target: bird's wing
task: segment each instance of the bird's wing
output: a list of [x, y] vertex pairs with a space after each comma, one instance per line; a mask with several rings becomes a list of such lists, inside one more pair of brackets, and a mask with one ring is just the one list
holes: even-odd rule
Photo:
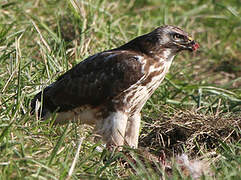
[[108, 51], [110, 52], [104, 52], [90, 57], [83, 61], [67, 72], [58, 78], [58, 80], [45, 89], [43, 95], [43, 105], [48, 109], [52, 111], [58, 109], [59, 107], [59, 111], [66, 111], [82, 105], [99, 105], [118, 95], [126, 89], [137, 82], [142, 78], [144, 74], [142, 64], [138, 56], [128, 52], [129, 51], [123, 52]]

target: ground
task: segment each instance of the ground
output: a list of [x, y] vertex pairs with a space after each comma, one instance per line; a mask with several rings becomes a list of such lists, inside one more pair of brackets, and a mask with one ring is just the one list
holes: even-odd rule
[[[2, 179], [87, 179], [91, 178], [114, 179], [124, 178], [129, 179], [159, 179], [165, 172], [155, 160], [139, 161], [138, 152], [131, 150], [134, 154], [131, 160], [127, 158], [128, 165], [122, 161], [126, 158], [126, 153], [121, 152], [111, 154], [106, 151], [100, 152], [95, 149], [102, 144], [94, 140], [91, 127], [72, 124], [61, 126], [54, 126], [52, 121], [40, 121], [30, 114], [30, 101], [41, 88], [51, 83], [61, 74], [91, 54], [118, 46], [141, 34], [149, 32], [159, 25], [167, 24], [179, 26], [187, 31], [201, 45], [200, 50], [193, 54], [184, 52], [177, 56], [165, 80], [147, 103], [142, 112], [142, 124], [140, 136], [140, 149], [145, 148], [149, 153], [158, 158], [164, 153], [169, 163], [183, 152], [191, 159], [201, 159], [209, 162], [212, 173], [210, 179], [240, 179], [241, 169], [241, 144], [240, 139], [241, 133], [241, 52], [240, 22], [241, 10], [240, 2], [235, 0], [204, 1], [166, 1], [154, 0], [150, 1], [138, 0], [124, 1], [104, 0], [96, 0], [78, 1], [74, 0], [54, 1], [43, 0], [33, 1], [22, 0], [16, 1], [0, 1], [0, 134], [0, 173]], [[174, 178], [191, 179], [179, 168], [171, 173]], [[72, 162], [77, 157], [76, 164]], [[167, 173], [167, 178], [172, 178]]]

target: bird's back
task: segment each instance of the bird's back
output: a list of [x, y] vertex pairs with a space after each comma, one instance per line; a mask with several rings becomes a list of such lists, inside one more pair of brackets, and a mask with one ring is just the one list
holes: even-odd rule
[[64, 112], [69, 111], [76, 108], [87, 105], [93, 107], [97, 107], [109, 103], [112, 99], [120, 94], [138, 81], [143, 76], [142, 65], [140, 61], [139, 61], [135, 52], [124, 50], [110, 50], [89, 57], [62, 75], [53, 83], [37, 94], [32, 101], [31, 105], [32, 107], [32, 111], [34, 111], [36, 106], [36, 101], [42, 102], [42, 111], [41, 116], [44, 116], [48, 112], [55, 112], [53, 111]]

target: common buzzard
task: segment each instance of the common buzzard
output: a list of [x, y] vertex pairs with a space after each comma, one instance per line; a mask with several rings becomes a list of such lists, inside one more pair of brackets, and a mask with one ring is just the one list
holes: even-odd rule
[[98, 53], [89, 57], [62, 75], [53, 83], [37, 94], [31, 102], [32, 112], [36, 111], [40, 117], [44, 119], [48, 118], [51, 113], [56, 112], [57, 116], [55, 121], [56, 123], [77, 122], [94, 125], [97, 133], [101, 135], [106, 142], [108, 146], [120, 146], [126, 144], [137, 149], [140, 123], [141, 118], [140, 111], [148, 99], [158, 87], [164, 78], [169, 69], [173, 59], [176, 54], [183, 50], [195, 51], [200, 46], [185, 32], [177, 27], [167, 25], [159, 27], [147, 34], [140, 36], [117, 48]]

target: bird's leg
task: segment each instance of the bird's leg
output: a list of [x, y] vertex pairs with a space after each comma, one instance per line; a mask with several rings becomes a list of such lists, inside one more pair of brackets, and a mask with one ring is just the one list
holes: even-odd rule
[[138, 146], [138, 141], [140, 125], [141, 117], [140, 113], [135, 113], [134, 115], [128, 118], [128, 121], [125, 134], [125, 143], [128, 143], [126, 144], [133, 148], [137, 148]]
[[119, 111], [115, 112], [110, 113], [108, 117], [103, 119], [103, 121], [102, 121], [97, 124], [97, 133], [101, 135], [106, 142], [107, 144], [107, 148], [111, 149], [114, 146], [122, 146], [124, 143], [125, 132], [126, 128], [127, 122], [128, 117], [126, 113]]

